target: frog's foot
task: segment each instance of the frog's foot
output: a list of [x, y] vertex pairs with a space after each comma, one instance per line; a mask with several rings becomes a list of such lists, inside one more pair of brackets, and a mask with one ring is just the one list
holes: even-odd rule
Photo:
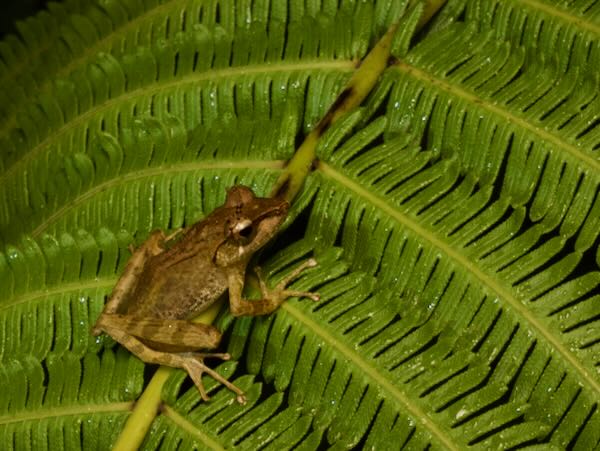
[[310, 258], [296, 268], [287, 276], [283, 280], [278, 283], [274, 289], [269, 289], [264, 280], [261, 269], [260, 267], [256, 267], [255, 270], [258, 276], [261, 290], [264, 298], [277, 298], [280, 303], [289, 297], [306, 297], [316, 301], [320, 301], [320, 295], [317, 293], [303, 291], [291, 290], [286, 289], [287, 286], [301, 275], [304, 270], [317, 266], [317, 262], [314, 258]]
[[101, 316], [98, 326], [99, 330], [107, 333], [124, 346], [143, 361], [147, 363], [153, 363], [178, 368], [184, 369], [192, 379], [199, 390], [202, 397], [205, 401], [209, 399], [201, 379], [202, 373], [207, 373], [237, 394], [237, 399], [241, 404], [245, 403], [245, 397], [243, 392], [215, 371], [204, 364], [204, 358], [209, 357], [215, 357], [228, 360], [231, 355], [224, 353], [202, 353], [186, 352], [177, 354], [158, 351], [149, 347], [138, 338], [124, 331], [117, 327], [110, 321], [104, 321], [105, 316]]
[[204, 358], [211, 357], [221, 358], [229, 361], [230, 355], [226, 353], [189, 353], [180, 356], [184, 359], [181, 367], [186, 371], [198, 389], [203, 400], [207, 401], [211, 398], [207, 394], [202, 379], [202, 374], [205, 373], [213, 377], [216, 381], [221, 383], [235, 393], [238, 403], [242, 404], [246, 404], [246, 398], [244, 392], [221, 375], [211, 368], [204, 364]]

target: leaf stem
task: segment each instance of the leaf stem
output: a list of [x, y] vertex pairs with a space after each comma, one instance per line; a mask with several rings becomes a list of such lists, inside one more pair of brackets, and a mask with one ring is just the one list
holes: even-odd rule
[[[271, 197], [282, 197], [291, 203], [299, 191], [316, 160], [316, 148], [319, 139], [341, 116], [358, 107], [370, 92], [387, 66], [391, 51], [392, 42], [400, 22], [395, 22], [365, 57], [344, 88], [330, 107], [327, 112], [308, 135], [295, 153], [275, 184], [270, 194]], [[431, 19], [448, 0], [427, 0], [422, 15], [417, 26], [418, 31]]]
[[316, 157], [316, 147], [319, 139], [339, 117], [352, 110], [361, 103], [371, 90], [387, 65], [393, 37], [398, 27], [398, 23], [394, 23], [366, 56], [360, 65], [324, 116], [307, 136], [286, 167], [272, 189], [270, 196], [284, 198], [291, 202], [299, 191], [312, 167]]
[[[113, 447], [113, 451], [130, 451], [137, 450], [142, 443], [152, 423], [159, 412], [162, 403], [161, 394], [164, 385], [171, 375], [177, 369], [169, 367], [161, 366], [155, 373], [134, 407]], [[192, 320], [204, 324], [211, 324], [216, 317], [221, 307], [223, 302], [221, 301], [215, 303], [208, 309], [200, 315]]]

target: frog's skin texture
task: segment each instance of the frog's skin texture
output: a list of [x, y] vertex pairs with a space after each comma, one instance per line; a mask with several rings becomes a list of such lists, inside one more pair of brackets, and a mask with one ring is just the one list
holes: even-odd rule
[[287, 201], [275, 198], [259, 198], [247, 187], [235, 186], [228, 191], [226, 202], [201, 221], [168, 237], [161, 231], [154, 232], [133, 254], [92, 331], [95, 336], [105, 332], [145, 362], [185, 369], [199, 390], [203, 399], [209, 400], [200, 377], [203, 373], [207, 373], [236, 393], [239, 403], [245, 403], [244, 392], [204, 364], [204, 357], [230, 358], [228, 354], [212, 353], [208, 354], [197, 351], [214, 349], [220, 344], [221, 334], [215, 327], [189, 321], [218, 300], [225, 291], [229, 291], [230, 310], [234, 316], [252, 316], [269, 314], [290, 296], [308, 297], [318, 301], [319, 294], [289, 290], [285, 287], [307, 268], [317, 265], [314, 259], [307, 260], [273, 289], [268, 289], [257, 267], [262, 296], [261, 300], [247, 300], [242, 297], [246, 270], [251, 257], [275, 235], [286, 216], [289, 206]]

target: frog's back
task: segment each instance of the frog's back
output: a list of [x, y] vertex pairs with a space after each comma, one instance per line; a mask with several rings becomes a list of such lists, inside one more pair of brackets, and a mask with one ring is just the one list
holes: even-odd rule
[[148, 269], [140, 279], [128, 308], [128, 313], [141, 317], [152, 317], [166, 319], [187, 319], [195, 316], [209, 307], [227, 290], [227, 278], [223, 270], [214, 265], [210, 259], [200, 253], [194, 256], [168, 266], [157, 264], [150, 264]]

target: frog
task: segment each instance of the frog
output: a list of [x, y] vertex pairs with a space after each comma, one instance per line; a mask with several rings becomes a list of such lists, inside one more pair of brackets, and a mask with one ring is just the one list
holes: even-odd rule
[[272, 289], [267, 284], [259, 266], [254, 268], [263, 298], [256, 300], [244, 299], [243, 292], [247, 269], [253, 256], [277, 234], [291, 207], [286, 200], [275, 197], [259, 198], [248, 186], [236, 185], [227, 191], [225, 203], [197, 223], [168, 235], [163, 230], [156, 230], [136, 249], [130, 248], [132, 254], [92, 330], [94, 337], [105, 333], [146, 363], [184, 369], [195, 384], [203, 400], [208, 401], [209, 397], [202, 382], [202, 375], [206, 373], [235, 393], [238, 402], [244, 404], [246, 399], [243, 391], [204, 363], [205, 358], [231, 359], [228, 353], [207, 352], [218, 348], [223, 334], [213, 326], [190, 321], [228, 292], [230, 313], [235, 317], [267, 315], [273, 312], [289, 297], [309, 298], [315, 301], [320, 300], [319, 293], [287, 289], [287, 286], [307, 269], [317, 265], [316, 259], [311, 258], [300, 264]]

